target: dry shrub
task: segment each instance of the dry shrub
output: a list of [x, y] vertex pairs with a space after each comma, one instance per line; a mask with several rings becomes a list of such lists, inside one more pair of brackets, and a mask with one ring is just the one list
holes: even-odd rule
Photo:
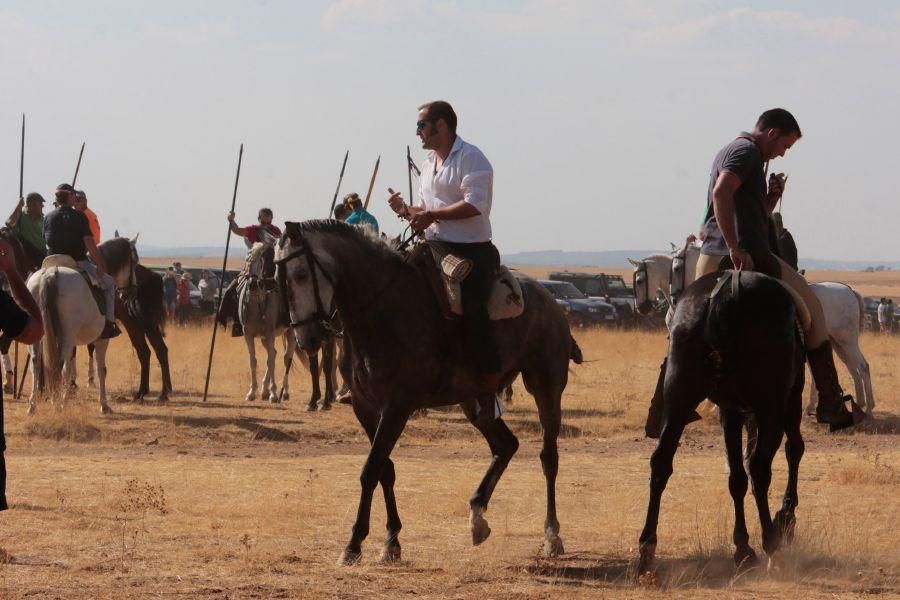
[[101, 437], [101, 429], [93, 423], [93, 417], [86, 414], [87, 407], [78, 405], [74, 403], [69, 403], [64, 406], [54, 405], [40, 405], [35, 415], [28, 418], [23, 425], [23, 430], [26, 436], [61, 441], [84, 443], [95, 441]]

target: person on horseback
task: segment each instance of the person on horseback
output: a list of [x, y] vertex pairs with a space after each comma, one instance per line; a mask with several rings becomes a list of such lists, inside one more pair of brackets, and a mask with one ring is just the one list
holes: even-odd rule
[[[775, 254], [770, 243], [769, 218], [783, 193], [784, 174], [770, 174], [767, 190], [765, 174], [767, 162], [784, 155], [803, 135], [794, 116], [786, 110], [778, 108], [763, 112], [751, 132], [743, 132], [716, 154], [711, 172], [702, 236], [703, 242], [696, 272], [698, 278], [725, 268], [755, 270], [780, 280], [803, 300], [811, 318], [811, 325], [805, 333], [806, 355], [820, 398], [816, 413], [819, 422], [828, 423], [832, 430], [853, 426], [853, 416], [844, 405], [853, 398], [844, 394], [837, 376], [822, 306], [804, 278]], [[648, 430], [655, 412], [652, 406], [648, 418]], [[665, 362], [660, 377], [661, 382], [665, 375]], [[655, 413], [659, 420], [660, 406]]]
[[81, 190], [77, 190], [73, 202], [73, 207], [77, 210], [81, 212], [87, 217], [90, 228], [95, 244], [99, 246], [102, 240], [100, 226], [98, 218], [95, 212], [88, 208], [87, 199], [85, 192]]
[[106, 324], [101, 335], [104, 340], [120, 335], [115, 318], [115, 303], [116, 285], [114, 280], [106, 271], [103, 258], [96, 246], [88, 220], [83, 213], [76, 210], [72, 205], [76, 192], [70, 184], [64, 183], [57, 187], [55, 195], [58, 208], [46, 215], [43, 225], [43, 236], [49, 254], [61, 254], [70, 256], [76, 261], [79, 267], [100, 284], [105, 296], [105, 310]]
[[[490, 217], [492, 205], [493, 168], [480, 150], [457, 135], [457, 116], [450, 104], [444, 101], [433, 101], [419, 107], [416, 132], [428, 154], [421, 168], [419, 201], [407, 205], [399, 193], [392, 192], [388, 202], [393, 211], [410, 222], [412, 229], [427, 239], [439, 240], [451, 248], [454, 253], [472, 262], [472, 270], [462, 283], [463, 318], [468, 346], [480, 371], [487, 378], [501, 371], [499, 350], [491, 332], [491, 323], [487, 305], [500, 261], [498, 251], [493, 244]], [[477, 421], [490, 421], [498, 415], [496, 394], [481, 394], [477, 399]]]
[[357, 193], [351, 193], [344, 198], [344, 203], [352, 211], [350, 215], [345, 218], [344, 222], [350, 225], [354, 225], [365, 226], [371, 229], [375, 234], [379, 233], [379, 224], [375, 217], [364, 208], [363, 201]]
[[21, 241], [31, 247], [30, 250], [34, 253], [44, 256], [48, 253], [43, 237], [43, 227], [44, 219], [43, 208], [45, 201], [39, 193], [32, 192], [24, 199], [20, 198], [14, 210], [6, 222], [7, 226], [16, 232]]
[[[269, 208], [261, 208], [258, 212], [258, 224], [241, 227], [236, 224], [234, 212], [229, 212], [227, 216], [232, 232], [244, 238], [247, 248], [251, 248], [256, 241], [273, 244], [281, 237], [282, 232], [273, 222], [273, 211]], [[229, 284], [223, 293], [217, 316], [217, 320], [224, 328], [227, 324], [228, 319], [232, 319], [232, 337], [243, 337], [243, 330], [238, 316], [237, 287], [240, 279], [236, 277]]]

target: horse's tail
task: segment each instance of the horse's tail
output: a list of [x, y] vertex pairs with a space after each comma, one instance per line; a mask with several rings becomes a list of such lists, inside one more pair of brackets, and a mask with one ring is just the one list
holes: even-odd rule
[[165, 308], [164, 287], [162, 276], [141, 265], [136, 265], [135, 270], [138, 283], [137, 298], [137, 307], [140, 319], [144, 324], [145, 328], [156, 326], [162, 335], [165, 335], [165, 327], [167, 316]]
[[857, 291], [850, 288], [853, 292], [858, 302], [859, 314], [859, 330], [862, 331], [865, 329], [866, 315], [865, 303], [863, 298]]
[[576, 364], [583, 364], [583, 355], [582, 351], [577, 343], [570, 333], [570, 342], [569, 359], [573, 361]]
[[62, 360], [60, 344], [61, 323], [58, 308], [58, 267], [53, 267], [42, 272], [39, 298], [38, 299], [40, 311], [44, 317], [44, 327], [45, 333], [43, 342], [45, 371], [49, 376], [48, 381], [53, 388], [57, 381], [57, 377], [61, 372]]

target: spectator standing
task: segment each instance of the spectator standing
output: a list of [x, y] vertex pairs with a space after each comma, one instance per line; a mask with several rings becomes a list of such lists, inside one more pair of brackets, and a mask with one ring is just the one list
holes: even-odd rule
[[205, 316], [212, 315], [215, 311], [215, 301], [216, 293], [219, 287], [218, 278], [208, 270], [203, 270], [200, 279], [198, 283], [198, 287], [201, 294], [199, 305], [201, 315]]
[[880, 333], [887, 333], [887, 299], [884, 297], [882, 297], [879, 304], [877, 308], [877, 316], [879, 325], [879, 329]]
[[178, 281], [174, 270], [171, 266], [166, 271], [163, 277], [164, 289], [164, 297], [165, 307], [168, 318], [175, 319], [175, 315], [178, 295]]
[[191, 302], [190, 303], [191, 281], [191, 274], [185, 270], [178, 281], [177, 307], [176, 318], [178, 324], [185, 325], [190, 316]]
[[895, 307], [891, 298], [887, 298], [887, 304], [885, 309], [885, 313], [887, 333], [893, 333], [894, 315], [894, 311]]

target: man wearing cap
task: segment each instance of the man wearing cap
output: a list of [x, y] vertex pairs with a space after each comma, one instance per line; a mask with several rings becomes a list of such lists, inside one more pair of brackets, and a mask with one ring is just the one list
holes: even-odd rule
[[112, 277], [105, 272], [105, 263], [95, 244], [87, 217], [72, 206], [76, 192], [70, 184], [64, 183], [57, 187], [55, 195], [58, 208], [45, 216], [43, 226], [43, 236], [49, 254], [62, 254], [70, 256], [77, 262], [79, 267], [101, 283], [105, 298], [106, 325], [102, 333], [102, 338], [111, 338], [117, 336], [120, 332], [116, 324], [114, 315], [116, 286]]
[[45, 201], [40, 194], [32, 192], [24, 199], [20, 198], [13, 212], [5, 223], [18, 234], [20, 239], [32, 248], [26, 249], [45, 257], [47, 251], [43, 236], [43, 225], [44, 221], [43, 206]]
[[344, 222], [350, 225], [355, 225], [367, 227], [375, 234], [379, 234], [379, 225], [375, 217], [364, 208], [362, 200], [357, 193], [351, 193], [346, 196], [343, 203], [348, 206], [353, 212], [346, 218]]
[[[409, 221], [412, 229], [430, 239], [438, 240], [452, 248], [453, 253], [470, 260], [474, 266], [462, 284], [463, 321], [466, 333], [467, 346], [486, 381], [490, 382], [501, 370], [500, 354], [493, 336], [487, 305], [499, 263], [499, 254], [493, 243], [490, 218], [492, 203], [493, 169], [486, 157], [478, 148], [464, 141], [457, 134], [457, 116], [450, 104], [443, 101], [436, 101], [419, 106], [416, 132], [428, 154], [421, 168], [420, 199], [411, 205], [405, 204], [400, 194], [390, 190], [389, 204], [396, 213]], [[491, 422], [500, 412], [495, 390], [476, 396], [476, 423]]]
[[101, 244], [101, 234], [99, 222], [97, 216], [88, 206], [85, 192], [77, 189], [73, 203], [73, 207], [84, 214], [88, 220], [89, 225], [95, 245]]
[[[236, 224], [234, 212], [229, 212], [227, 218], [232, 232], [244, 238], [246, 246], [250, 248], [256, 242], [261, 242], [273, 245], [282, 234], [281, 230], [273, 224], [273, 211], [269, 208], [261, 208], [258, 212], [258, 224], [241, 227]], [[243, 331], [238, 314], [237, 289], [240, 278], [235, 277], [224, 291], [217, 316], [217, 320], [223, 327], [227, 325], [228, 318], [233, 320], [232, 337], [243, 337]]]

